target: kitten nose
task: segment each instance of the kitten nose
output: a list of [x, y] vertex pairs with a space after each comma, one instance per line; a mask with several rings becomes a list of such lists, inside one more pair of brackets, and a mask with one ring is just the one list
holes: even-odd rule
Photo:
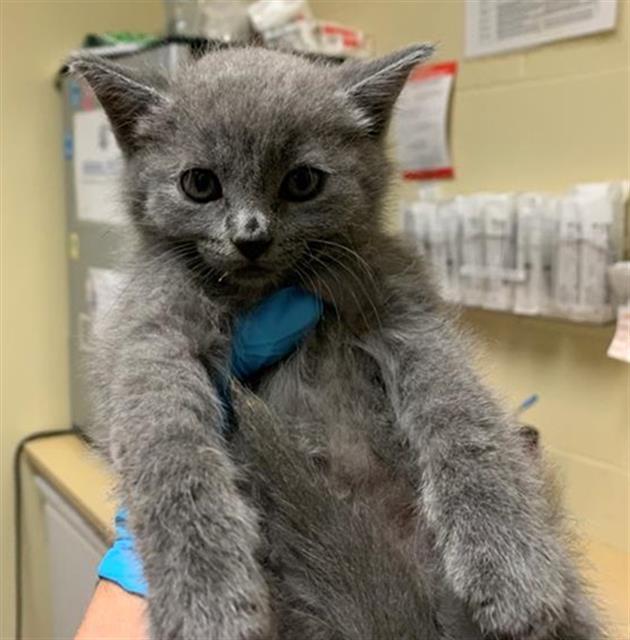
[[264, 239], [252, 240], [243, 239], [241, 240], [234, 240], [233, 243], [242, 255], [248, 259], [253, 261], [260, 257], [269, 247], [272, 241], [271, 239]]

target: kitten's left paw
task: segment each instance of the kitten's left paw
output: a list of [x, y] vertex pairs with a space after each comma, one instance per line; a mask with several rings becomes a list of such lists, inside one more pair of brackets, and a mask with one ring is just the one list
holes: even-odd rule
[[550, 611], [547, 611], [542, 603], [529, 602], [525, 607], [522, 602], [518, 607], [512, 599], [506, 599], [500, 596], [496, 596], [485, 600], [477, 605], [470, 603], [474, 620], [488, 637], [494, 640], [541, 640], [549, 638], [556, 626]]
[[456, 564], [449, 563], [451, 567], [450, 573], [455, 591], [467, 603], [473, 618], [484, 633], [494, 640], [541, 640], [551, 637], [561, 620], [566, 602], [566, 591], [562, 571], [562, 560], [555, 543], [546, 545], [540, 540], [535, 548], [520, 543], [512, 537], [506, 537], [505, 533], [488, 540], [482, 548], [468, 549], [463, 553], [458, 554], [459, 560]]

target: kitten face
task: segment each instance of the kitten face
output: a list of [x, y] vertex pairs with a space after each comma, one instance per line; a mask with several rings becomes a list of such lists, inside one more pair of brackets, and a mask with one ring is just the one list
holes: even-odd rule
[[[366, 153], [384, 162], [380, 146], [369, 140], [355, 140], [360, 133], [355, 115], [329, 75], [303, 60], [277, 56], [264, 50], [246, 50], [237, 55], [215, 54], [187, 69], [172, 88], [173, 100], [156, 116], [150, 130], [158, 132], [139, 159], [136, 178], [130, 186], [145, 204], [142, 215], [144, 222], [155, 226], [163, 236], [194, 241], [200, 255], [213, 270], [240, 284], [253, 285], [270, 277], [280, 277], [298, 264], [313, 240], [351, 234], [353, 225], [363, 226], [370, 218], [381, 185], [376, 173], [374, 188], [366, 189], [377, 159], [366, 159]], [[211, 171], [220, 184], [221, 197], [205, 202], [194, 201], [182, 187], [181, 174], [195, 168]], [[306, 198], [299, 198], [301, 186]]]
[[79, 59], [79, 71], [90, 81], [107, 112], [128, 159], [126, 185], [133, 217], [140, 229], [176, 244], [192, 245], [215, 276], [240, 287], [260, 287], [272, 281], [280, 282], [325, 251], [326, 243], [357, 244], [379, 223], [378, 214], [389, 170], [382, 142], [389, 112], [409, 70], [430, 53], [429, 47], [416, 47], [384, 61], [329, 67], [293, 55], [259, 49], [236, 49], [212, 53], [183, 70], [167, 86], [149, 86], [142, 96], [142, 81], [131, 77], [134, 86], [104, 87], [111, 73], [110, 63], [96, 74]]

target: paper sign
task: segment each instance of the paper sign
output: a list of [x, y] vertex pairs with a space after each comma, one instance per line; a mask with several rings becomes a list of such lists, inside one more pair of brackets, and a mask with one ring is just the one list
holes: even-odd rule
[[125, 222], [124, 211], [121, 201], [119, 187], [123, 164], [122, 156], [104, 112], [100, 109], [89, 111], [80, 111], [73, 115], [74, 151], [74, 173], [76, 196], [77, 216], [81, 220], [109, 224], [120, 224]]
[[466, 34], [465, 53], [466, 57], [474, 57], [495, 54], [516, 49], [527, 48], [558, 40], [591, 34], [614, 29], [617, 13], [617, 0], [466, 0], [466, 19], [465, 30]]
[[90, 321], [92, 333], [99, 333], [108, 316], [127, 284], [128, 280], [125, 273], [111, 269], [95, 268], [89, 268], [86, 283], [86, 299], [88, 314]]
[[616, 331], [613, 339], [608, 349], [607, 356], [630, 363], [630, 306], [623, 306], [618, 308]]
[[457, 63], [453, 61], [429, 65], [420, 66], [413, 71], [398, 100], [394, 122], [394, 133], [396, 141], [398, 159], [405, 178], [419, 180], [452, 178], [454, 174], [448, 146], [448, 119], [450, 99]]

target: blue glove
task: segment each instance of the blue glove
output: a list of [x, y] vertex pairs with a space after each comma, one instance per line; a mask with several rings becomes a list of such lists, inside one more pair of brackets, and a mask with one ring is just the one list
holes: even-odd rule
[[[273, 293], [252, 310], [236, 320], [232, 337], [231, 370], [234, 376], [243, 381], [258, 371], [273, 364], [292, 351], [309, 332], [315, 327], [321, 316], [323, 309], [321, 300], [297, 287], [288, 287]], [[127, 513], [121, 508], [116, 515], [115, 524], [116, 537], [113, 546], [107, 551], [98, 568], [99, 577], [115, 582], [128, 592], [143, 596], [147, 596], [147, 587], [140, 560], [134, 549], [134, 539], [126, 527]]]

